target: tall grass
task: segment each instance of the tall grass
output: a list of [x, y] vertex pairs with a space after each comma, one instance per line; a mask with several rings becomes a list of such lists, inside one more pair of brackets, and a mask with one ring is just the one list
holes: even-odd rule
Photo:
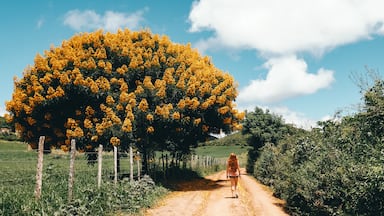
[[0, 215], [107, 215], [117, 211], [131, 213], [138, 212], [141, 208], [150, 206], [157, 198], [166, 193], [166, 189], [155, 184], [149, 177], [143, 178], [139, 181], [132, 182], [126, 181], [120, 181], [118, 185], [114, 185], [112, 179], [113, 161], [111, 156], [107, 154], [103, 159], [103, 183], [101, 187], [97, 189], [97, 166], [89, 166], [84, 156], [78, 154], [75, 164], [75, 179], [73, 200], [67, 201], [67, 192], [69, 168], [69, 155], [65, 154], [44, 154], [43, 176], [42, 195], [40, 200], [36, 200], [34, 195], [37, 155], [36, 151], [27, 151], [27, 144], [16, 142], [10, 142], [0, 141]]

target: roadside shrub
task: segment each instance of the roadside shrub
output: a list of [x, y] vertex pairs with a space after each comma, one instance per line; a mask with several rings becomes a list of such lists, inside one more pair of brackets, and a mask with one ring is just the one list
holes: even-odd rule
[[[382, 158], [374, 147], [369, 147], [362, 143], [344, 142], [342, 136], [336, 133], [325, 137], [323, 133], [312, 132], [309, 136], [287, 138], [276, 146], [269, 144], [261, 148], [260, 156], [255, 163], [254, 176], [263, 183], [271, 186], [275, 194], [286, 201], [286, 209], [293, 215], [384, 215], [384, 170]], [[362, 145], [366, 146], [362, 154]], [[375, 157], [367, 157], [363, 155], [370, 155]], [[349, 139], [354, 135], [348, 134]]]
[[11, 133], [5, 132], [4, 133], [0, 133], [0, 140], [15, 141], [21, 141], [20, 137], [18, 137], [15, 133], [9, 132]]

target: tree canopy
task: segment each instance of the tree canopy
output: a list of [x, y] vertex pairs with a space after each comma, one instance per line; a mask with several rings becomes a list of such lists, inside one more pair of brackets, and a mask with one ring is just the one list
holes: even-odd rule
[[165, 36], [153, 34], [147, 30], [136, 32], [126, 29], [113, 33], [100, 31], [78, 34], [65, 41], [58, 47], [54, 47], [35, 57], [34, 64], [26, 69], [21, 79], [15, 79], [12, 100], [6, 103], [6, 109], [11, 113], [7, 117], [8, 121], [15, 124], [16, 129], [33, 148], [37, 147], [38, 136], [46, 136], [46, 150], [53, 147], [68, 150], [70, 145], [70, 139], [76, 138], [78, 150], [89, 151], [94, 150], [101, 143], [107, 149], [118, 145], [125, 149], [132, 144], [143, 150], [154, 149], [188, 151], [190, 146], [205, 138], [211, 133], [221, 130], [228, 132], [241, 129], [240, 122], [245, 115], [237, 111], [234, 101], [237, 95], [236, 85], [232, 76], [216, 68], [209, 57], [204, 57], [188, 45], [173, 43]]

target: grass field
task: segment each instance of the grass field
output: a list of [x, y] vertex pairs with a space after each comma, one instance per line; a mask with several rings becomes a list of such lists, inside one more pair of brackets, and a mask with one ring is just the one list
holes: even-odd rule
[[[99, 189], [97, 186], [97, 165], [93, 166], [88, 165], [85, 156], [78, 154], [75, 163], [75, 181], [73, 191], [73, 200], [68, 202], [69, 154], [44, 154], [42, 195], [40, 200], [36, 200], [34, 194], [36, 179], [37, 151], [28, 150], [26, 144], [18, 142], [14, 142], [0, 141], [0, 215], [102, 215], [118, 211], [122, 211], [130, 213], [134, 213], [144, 206], [150, 206], [153, 201], [167, 190], [159, 186], [155, 186], [153, 182], [143, 179], [139, 182], [120, 181], [118, 185], [113, 185], [113, 159], [111, 154], [107, 154], [103, 156], [103, 161], [102, 178], [103, 184]], [[124, 158], [121, 162], [122, 172], [128, 172], [129, 162], [129, 158]]]
[[213, 146], [207, 145], [205, 146], [201, 146], [195, 149], [194, 150], [194, 151], [196, 155], [209, 156], [216, 158], [222, 161], [224, 160], [224, 161], [229, 157], [230, 153], [234, 153], [238, 155], [239, 161], [241, 166], [245, 165], [247, 158], [247, 153], [249, 149], [249, 147], [235, 145], [233, 146]]
[[[79, 215], [98, 215], [117, 210], [135, 212], [143, 206], [149, 206], [154, 199], [164, 193], [165, 189], [161, 187], [153, 187], [150, 183], [147, 190], [139, 185], [132, 184], [122, 181], [117, 188], [113, 187], [113, 156], [109, 153], [103, 154], [103, 186], [99, 189], [96, 187], [97, 183], [97, 165], [93, 166], [88, 165], [85, 156], [81, 154], [77, 154], [75, 164], [74, 203], [67, 203], [67, 192], [69, 169], [69, 153], [60, 153], [44, 154], [42, 197], [40, 201], [35, 201], [34, 192], [36, 179], [37, 152], [32, 150], [28, 150], [27, 144], [20, 142], [12, 142], [0, 140], [0, 215], [28, 215], [35, 214], [39, 215], [43, 214], [48, 215], [67, 215], [71, 211], [75, 211]], [[193, 153], [202, 156], [208, 156], [225, 161], [231, 152], [237, 153], [242, 161], [246, 156], [247, 148], [240, 146], [210, 146], [208, 145], [199, 147], [193, 150]], [[129, 157], [123, 157], [120, 164], [122, 173], [129, 173]], [[224, 168], [216, 165], [214, 169], [198, 170], [197, 172], [204, 175]], [[131, 190], [140, 190], [134, 193], [136, 197], [131, 197]], [[127, 203], [135, 203], [128, 206]]]
[[248, 149], [248, 147], [240, 146], [212, 146], [206, 145], [208, 146], [203, 146], [199, 147], [194, 150], [197, 155], [202, 155], [206, 156], [207, 155], [217, 158], [228, 158], [230, 153], [232, 153], [232, 152], [238, 155], [242, 155], [247, 153]]

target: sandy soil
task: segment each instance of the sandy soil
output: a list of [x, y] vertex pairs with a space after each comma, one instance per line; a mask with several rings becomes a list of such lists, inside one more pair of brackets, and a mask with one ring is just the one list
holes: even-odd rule
[[175, 191], [172, 192], [161, 201], [153, 208], [147, 210], [143, 215], [150, 216], [177, 216], [181, 215], [190, 216], [214, 216], [218, 215], [223, 216], [229, 216], [233, 215], [240, 216], [248, 216], [252, 215], [263, 216], [278, 216], [289, 215], [283, 211], [281, 206], [285, 204], [283, 201], [273, 197], [271, 192], [267, 188], [256, 181], [253, 177], [246, 175], [242, 175], [239, 182], [239, 198], [233, 198], [230, 189], [230, 181], [226, 179], [225, 171], [209, 176], [204, 179], [187, 182], [180, 184]]

